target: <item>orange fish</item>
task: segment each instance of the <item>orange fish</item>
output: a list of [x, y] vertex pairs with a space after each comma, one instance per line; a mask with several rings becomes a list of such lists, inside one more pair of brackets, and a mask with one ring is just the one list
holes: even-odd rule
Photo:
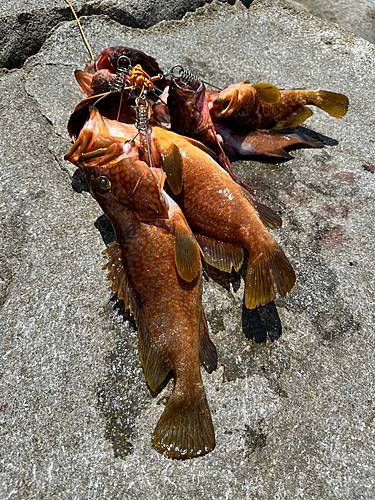
[[281, 226], [281, 218], [267, 207], [254, 201], [247, 191], [237, 184], [210, 156], [183, 137], [158, 127], [152, 127], [152, 140], [155, 148], [154, 155], [160, 154], [159, 162], [156, 158], [154, 163], [162, 165], [167, 174], [168, 183], [188, 222], [193, 230], [209, 264], [224, 271], [230, 272], [233, 267], [236, 271], [241, 267], [243, 260], [243, 248], [248, 252], [248, 265], [245, 286], [245, 306], [251, 309], [275, 299], [277, 290], [283, 297], [293, 287], [295, 280], [295, 273], [287, 258], [274, 239], [264, 226], [262, 221], [274, 228]]
[[322, 90], [278, 90], [279, 98], [273, 100], [266, 84], [258, 84], [262, 87], [260, 93], [256, 85], [251, 85], [246, 81], [240, 84], [231, 85], [214, 98], [211, 105], [211, 114], [214, 120], [222, 120], [234, 127], [244, 126], [254, 129], [273, 129], [274, 131], [298, 126], [314, 113], [306, 105], [314, 105], [322, 109], [335, 118], [340, 118], [345, 115], [348, 109], [349, 101], [345, 95]]
[[215, 447], [214, 431], [201, 377], [199, 364], [200, 358], [208, 373], [215, 369], [217, 360], [216, 350], [209, 338], [201, 301], [202, 287], [200, 249], [179, 207], [162, 189], [166, 175], [161, 169], [149, 168], [145, 162], [139, 160], [137, 147], [132, 143], [125, 143], [123, 136], [130, 132], [123, 125], [114, 131], [113, 125], [118, 123], [101, 117], [98, 111], [94, 108], [87, 124], [65, 158], [79, 166], [85, 173], [92, 193], [110, 220], [115, 230], [116, 240], [104, 253], [110, 258], [106, 267], [113, 288], [135, 316], [138, 330], [139, 354], [147, 382], [152, 391], [158, 391], [172, 370], [175, 387], [152, 436], [152, 445], [159, 452], [170, 458], [184, 459], [205, 454]]

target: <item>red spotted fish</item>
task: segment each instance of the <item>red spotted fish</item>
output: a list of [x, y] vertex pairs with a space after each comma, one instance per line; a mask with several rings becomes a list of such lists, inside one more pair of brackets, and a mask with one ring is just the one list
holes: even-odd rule
[[216, 368], [217, 357], [215, 348], [209, 338], [201, 301], [202, 286], [200, 249], [179, 207], [162, 189], [166, 175], [161, 169], [149, 168], [147, 164], [139, 159], [137, 147], [132, 142], [126, 143], [123, 137], [133, 133], [124, 126], [116, 127], [117, 122], [112, 122], [101, 117], [94, 107], [89, 120], [65, 158], [76, 164], [84, 171], [92, 193], [113, 225], [116, 235], [116, 240], [104, 253], [110, 258], [106, 268], [113, 288], [135, 316], [138, 330], [139, 354], [147, 382], [152, 391], [158, 391], [171, 370], [174, 378], [173, 391], [152, 436], [152, 445], [159, 452], [170, 458], [184, 459], [205, 454], [215, 447], [214, 431], [200, 373], [200, 359], [208, 373]]
[[248, 254], [248, 264], [245, 285], [245, 306], [251, 309], [275, 299], [277, 290], [283, 297], [293, 287], [295, 280], [295, 273], [287, 258], [274, 239], [264, 226], [262, 221], [274, 228], [281, 226], [281, 218], [270, 209], [254, 201], [246, 190], [237, 184], [210, 156], [183, 137], [159, 127], [152, 127], [152, 138], [155, 156], [159, 155], [159, 161], [155, 159], [155, 164], [162, 165], [167, 174], [168, 183], [199, 243], [209, 264], [229, 273], [233, 267], [236, 271], [242, 266], [244, 248]]

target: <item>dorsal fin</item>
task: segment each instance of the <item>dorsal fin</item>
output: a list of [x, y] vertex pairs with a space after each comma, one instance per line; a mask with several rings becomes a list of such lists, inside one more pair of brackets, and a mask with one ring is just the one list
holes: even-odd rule
[[244, 196], [252, 205], [256, 210], [261, 221], [268, 227], [272, 229], [279, 229], [282, 225], [282, 220], [280, 216], [273, 210], [269, 207], [265, 205], [254, 199], [248, 191], [242, 187], [241, 188], [242, 192]]
[[266, 104], [272, 104], [277, 103], [280, 99], [281, 95], [279, 89], [273, 85], [266, 83], [260, 83], [258, 84], [253, 84], [252, 86], [257, 92], [259, 100]]
[[134, 315], [138, 331], [138, 349], [141, 362], [147, 383], [152, 391], [155, 393], [165, 380], [171, 368], [167, 362], [161, 350], [150, 333], [139, 301], [127, 277], [122, 255], [122, 250], [119, 242], [112, 242], [103, 253], [109, 260], [102, 270], [108, 270], [107, 280], [112, 281], [112, 287], [113, 291], [117, 292], [119, 299], [124, 301], [125, 308], [129, 310]]
[[192, 138], [186, 137], [187, 136], [182, 136], [184, 139], [192, 145], [200, 149], [204, 152], [210, 156], [216, 161], [218, 161], [218, 157], [216, 153], [210, 148], [205, 145], [199, 141]]
[[243, 251], [242, 247], [233, 245], [229, 243], [217, 240], [210, 237], [195, 233], [196, 238], [203, 252], [206, 261], [209, 265], [226, 272], [231, 273], [232, 267], [237, 271], [241, 268], [243, 261]]

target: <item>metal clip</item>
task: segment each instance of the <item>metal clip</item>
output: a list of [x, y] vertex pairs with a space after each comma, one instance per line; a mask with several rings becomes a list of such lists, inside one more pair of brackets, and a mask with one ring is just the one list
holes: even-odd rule
[[151, 154], [148, 135], [148, 115], [149, 105], [146, 96], [146, 90], [141, 96], [136, 98], [135, 101], [137, 113], [137, 119], [135, 125], [138, 131], [137, 135], [142, 132], [145, 134], [146, 138], [147, 151], [148, 155], [149, 167], [152, 167], [152, 163]]
[[[199, 82], [200, 82], [218, 91], [222, 91], [222, 89], [202, 79], [198, 78], [195, 74], [190, 71], [185, 69], [181, 65], [177, 65], [173, 66], [169, 72], [164, 76], [171, 76], [171, 78], [178, 78], [184, 83], [191, 86]], [[176, 74], [176, 70], [179, 72]]]

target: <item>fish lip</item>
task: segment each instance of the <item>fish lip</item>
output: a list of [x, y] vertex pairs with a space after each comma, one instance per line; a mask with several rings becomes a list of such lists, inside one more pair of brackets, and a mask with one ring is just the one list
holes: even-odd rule
[[[189, 97], [193, 97], [196, 94], [201, 93], [204, 89], [204, 85], [202, 81], [201, 80], [197, 80], [198, 83], [199, 81], [199, 85], [197, 89], [191, 88], [193, 89], [188, 89], [181, 87], [180, 83], [179, 82], [183, 83], [180, 78], [171, 78], [172, 81], [179, 91], [183, 93]], [[183, 84], [186, 85], [191, 85], [190, 83], [188, 84]]]

